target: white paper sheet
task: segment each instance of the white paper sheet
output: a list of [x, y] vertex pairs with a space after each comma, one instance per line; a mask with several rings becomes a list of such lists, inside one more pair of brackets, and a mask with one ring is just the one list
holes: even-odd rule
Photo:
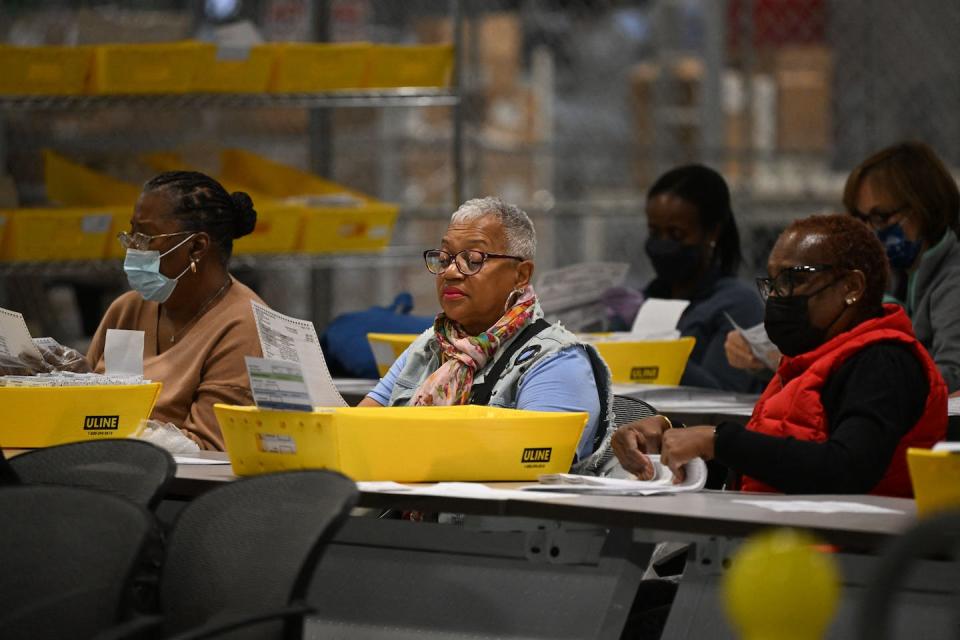
[[362, 491], [370, 492], [401, 493], [409, 495], [426, 495], [494, 500], [518, 499], [527, 500], [558, 499], [575, 497], [574, 494], [557, 492], [540, 494], [516, 489], [497, 489], [478, 483], [456, 482], [444, 482], [431, 485], [420, 485], [414, 486], [401, 484], [393, 482], [358, 482], [357, 486]]
[[42, 356], [32, 340], [28, 329], [21, 314], [17, 312], [0, 308], [0, 355], [17, 358], [22, 354], [27, 354], [42, 361]]
[[673, 484], [673, 475], [669, 468], [661, 464], [659, 455], [649, 455], [656, 471], [655, 476], [652, 480], [625, 479], [614, 477], [601, 477], [570, 474], [544, 474], [539, 477], [540, 484], [522, 488], [531, 491], [563, 491], [601, 495], [613, 495], [642, 496], [672, 493], [694, 492], [702, 490], [705, 486], [707, 471], [704, 461], [698, 457], [684, 465], [686, 476], [682, 483]]
[[954, 416], [956, 415], [960, 415], [960, 397], [952, 397], [948, 399], [948, 415]]
[[779, 364], [779, 360], [775, 355], [780, 353], [776, 346], [770, 340], [765, 330], [765, 326], [762, 322], [752, 327], [745, 329], [738, 325], [728, 313], [724, 312], [724, 314], [733, 327], [746, 340], [751, 351], [754, 355], [771, 369], [775, 370]]
[[230, 460], [225, 460], [201, 458], [177, 455], [173, 456], [175, 462], [179, 465], [226, 465], [230, 464]]
[[535, 287], [541, 306], [547, 314], [558, 311], [589, 304], [600, 300], [602, 295], [606, 289], [620, 285], [623, 281], [629, 269], [628, 263], [610, 262], [594, 262], [577, 264], [544, 272], [537, 277]]
[[104, 352], [105, 374], [109, 376], [143, 376], [144, 331], [108, 329], [106, 334]]
[[746, 499], [738, 499], [731, 502], [749, 505], [783, 513], [787, 512], [808, 513], [852, 513], [875, 514], [890, 514], [903, 513], [902, 511], [860, 503], [847, 501], [815, 501], [799, 500], [779, 501], [758, 499], [754, 500]]
[[334, 385], [319, 345], [319, 340], [314, 326], [311, 322], [286, 316], [264, 306], [252, 301], [253, 311], [264, 357], [267, 359], [287, 361], [301, 365], [304, 378], [307, 383], [311, 399], [316, 398], [315, 406], [348, 406]]
[[960, 442], [952, 441], [941, 441], [943, 442], [936, 443], [932, 450], [935, 451], [944, 451], [952, 453], [960, 453]]
[[669, 339], [679, 337], [679, 332], [675, 329], [681, 316], [690, 303], [688, 300], [676, 300], [653, 298], [648, 298], [640, 308], [630, 331], [634, 338], [647, 340], [660, 339]]
[[260, 408], [295, 411], [312, 411], [313, 408], [301, 368], [298, 363], [281, 360], [245, 356], [245, 360], [252, 393], [256, 405]]

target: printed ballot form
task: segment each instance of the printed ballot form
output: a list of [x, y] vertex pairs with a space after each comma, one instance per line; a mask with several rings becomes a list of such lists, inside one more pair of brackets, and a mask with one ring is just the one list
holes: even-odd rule
[[287, 316], [251, 300], [254, 316], [263, 354], [263, 360], [287, 362], [294, 365], [307, 389], [311, 406], [318, 407], [348, 406], [346, 402], [337, 390], [325, 361], [314, 325], [308, 321]]
[[17, 360], [22, 354], [26, 354], [38, 360], [42, 360], [42, 356], [33, 341], [22, 315], [17, 312], [0, 308], [0, 356], [5, 356]]
[[776, 370], [779, 364], [779, 360], [775, 355], [780, 353], [777, 348], [770, 340], [765, 330], [763, 322], [749, 328], [745, 329], [739, 326], [728, 313], [724, 312], [725, 316], [734, 328], [746, 341], [752, 353], [772, 370]]
[[669, 339], [675, 339], [680, 337], [680, 333], [676, 328], [680, 318], [690, 303], [688, 300], [672, 299], [648, 298], [640, 308], [632, 326], [630, 333], [632, 338], [646, 340]]

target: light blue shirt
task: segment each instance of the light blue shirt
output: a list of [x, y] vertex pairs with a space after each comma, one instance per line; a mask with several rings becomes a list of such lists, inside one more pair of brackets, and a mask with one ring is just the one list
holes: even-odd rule
[[[517, 409], [538, 411], [589, 412], [589, 419], [580, 439], [577, 449], [577, 459], [582, 459], [592, 454], [594, 437], [600, 414], [600, 399], [589, 357], [581, 346], [574, 346], [563, 350], [532, 367], [524, 377], [517, 392]], [[384, 406], [388, 405], [394, 384], [407, 359], [405, 350], [367, 396]]]

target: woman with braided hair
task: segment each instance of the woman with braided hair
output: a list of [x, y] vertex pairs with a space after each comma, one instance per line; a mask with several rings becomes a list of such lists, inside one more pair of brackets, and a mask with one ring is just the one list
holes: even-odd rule
[[215, 180], [199, 172], [178, 171], [162, 173], [146, 183], [133, 211], [130, 231], [118, 234], [118, 239], [127, 251], [123, 269], [133, 290], [121, 296], [111, 304], [94, 336], [86, 358], [93, 369], [103, 373], [105, 338], [109, 328], [144, 331], [144, 376], [164, 384], [151, 416], [154, 420], [172, 423], [203, 449], [223, 450], [223, 439], [212, 409], [215, 403], [252, 404], [243, 356], [262, 356], [250, 300], [261, 301], [254, 292], [232, 278], [227, 268], [234, 240], [252, 232], [257, 218], [250, 196], [242, 192], [229, 193]]

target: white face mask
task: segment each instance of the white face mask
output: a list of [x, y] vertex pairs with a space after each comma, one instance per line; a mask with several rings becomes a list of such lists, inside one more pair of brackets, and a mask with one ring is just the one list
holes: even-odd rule
[[160, 273], [160, 262], [162, 258], [178, 248], [197, 234], [191, 234], [175, 246], [161, 255], [159, 251], [147, 250], [127, 249], [124, 264], [124, 269], [130, 286], [139, 293], [145, 300], [163, 303], [169, 298], [180, 278], [189, 270], [189, 266], [175, 278], [170, 278]]

